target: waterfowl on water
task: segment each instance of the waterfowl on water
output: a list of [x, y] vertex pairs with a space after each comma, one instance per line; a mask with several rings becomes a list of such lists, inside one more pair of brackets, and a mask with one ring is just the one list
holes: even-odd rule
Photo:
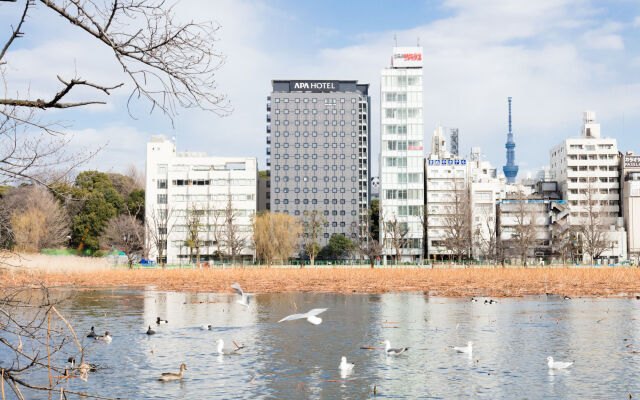
[[385, 354], [389, 356], [396, 356], [401, 354], [409, 350], [409, 348], [408, 347], [400, 348], [391, 348], [391, 345], [389, 340], [385, 340], [384, 342], [381, 342], [381, 344], [385, 344]]
[[200, 327], [200, 329], [205, 330], [210, 330], [212, 329], [212, 325], [210, 324], [202, 324]]
[[341, 361], [339, 365], [339, 369], [342, 371], [350, 371], [353, 369], [354, 365], [353, 363], [348, 363], [346, 357], [342, 356], [344, 357], [341, 357]]
[[111, 342], [112, 340], [112, 338], [109, 331], [106, 331], [104, 335], [95, 335], [94, 338], [96, 341]]
[[565, 300], [569, 300], [572, 298], [566, 295], [564, 295], [563, 299]]
[[545, 359], [548, 363], [548, 368], [551, 369], [565, 369], [569, 367], [575, 363], [571, 362], [568, 362], [554, 361], [553, 357], [550, 356]]
[[478, 300], [472, 297], [470, 301], [474, 303], [478, 301]]
[[183, 376], [183, 371], [188, 369], [187, 368], [186, 366], [183, 362], [180, 367], [180, 369], [179, 373], [173, 373], [169, 372], [163, 373], [162, 374], [158, 379], [160, 381], [166, 381], [181, 380]]
[[490, 300], [486, 300], [485, 299], [484, 304], [494, 304], [498, 302], [492, 299], [488, 299]]
[[149, 327], [148, 325], [148, 330], [146, 332], [147, 335], [152, 335], [156, 333], [155, 330], [151, 329], [150, 325]]
[[95, 331], [93, 326], [92, 325], [90, 331], [86, 337], [90, 338], [94, 338], [96, 335]]
[[169, 322], [166, 320], [164, 320], [159, 317], [157, 317], [156, 322], [158, 325], [162, 324], [166, 324]]
[[84, 374], [88, 373], [89, 372], [96, 372], [97, 368], [97, 364], [92, 364], [84, 362], [76, 366], [75, 362], [75, 358], [69, 356], [68, 361], [71, 366], [71, 370]]
[[472, 354], [472, 350], [473, 342], [469, 341], [466, 347], [453, 347], [454, 350], [459, 353], [465, 353], [470, 355]]

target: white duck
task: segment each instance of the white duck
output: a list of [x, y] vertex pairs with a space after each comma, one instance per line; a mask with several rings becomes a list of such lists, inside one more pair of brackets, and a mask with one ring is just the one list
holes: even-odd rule
[[553, 357], [550, 356], [546, 358], [548, 365], [549, 370], [550, 369], [565, 369], [569, 367], [575, 363], [573, 362], [568, 362], [554, 361]]

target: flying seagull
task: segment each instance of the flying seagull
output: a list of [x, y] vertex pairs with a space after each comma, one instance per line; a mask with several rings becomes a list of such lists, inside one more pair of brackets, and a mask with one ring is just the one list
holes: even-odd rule
[[549, 369], [565, 369], [573, 365], [573, 362], [568, 362], [554, 361], [553, 357], [550, 356], [545, 359], [547, 360]]
[[239, 284], [238, 283], [234, 283], [231, 287], [237, 292], [237, 294], [241, 296], [241, 299], [237, 300], [237, 303], [246, 307], [250, 306], [249, 305], [250, 299], [251, 294], [244, 293]]
[[391, 348], [391, 345], [389, 340], [385, 340], [384, 342], [381, 342], [381, 344], [385, 344], [385, 351], [386, 355], [395, 356], [399, 355], [409, 350], [409, 348], [408, 347], [400, 348]]
[[289, 321], [299, 319], [307, 319], [307, 321], [315, 325], [321, 324], [322, 320], [318, 315], [326, 311], [328, 308], [323, 308], [319, 309], [313, 309], [303, 314], [296, 314], [290, 315], [277, 322]]

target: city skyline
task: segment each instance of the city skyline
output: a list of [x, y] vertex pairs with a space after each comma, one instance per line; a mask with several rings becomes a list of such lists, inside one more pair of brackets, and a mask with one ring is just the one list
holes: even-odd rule
[[[389, 65], [388, 49], [394, 45], [394, 34], [399, 45], [414, 45], [418, 38], [425, 49], [424, 110], [426, 141], [437, 124], [459, 128], [461, 155], [468, 154], [471, 146], [480, 146], [493, 165], [504, 165], [504, 140], [507, 130], [506, 98], [511, 95], [518, 104], [513, 116], [519, 179], [549, 162], [547, 150], [562, 138], [579, 135], [581, 112], [595, 109], [603, 128], [603, 136], [616, 137], [621, 151], [639, 149], [640, 139], [634, 133], [640, 124], [637, 73], [640, 68], [640, 50], [631, 38], [640, 30], [640, 6], [625, 2], [610, 2], [607, 8], [592, 1], [569, 1], [482, 5], [463, 1], [407, 4], [401, 11], [381, 5], [343, 4], [344, 11], [323, 19], [322, 6], [282, 1], [273, 3], [249, 2], [229, 2], [220, 7], [197, 1], [177, 5], [178, 15], [200, 15], [205, 19], [212, 18], [221, 24], [219, 47], [228, 59], [218, 72], [219, 91], [228, 95], [235, 111], [224, 119], [206, 112], [184, 110], [175, 120], [174, 129], [168, 118], [133, 104], [134, 120], [128, 115], [126, 104], [129, 91], [122, 89], [103, 99], [110, 103], [64, 114], [65, 122], [72, 122], [76, 145], [107, 145], [88, 167], [118, 171], [129, 162], [143, 165], [142, 148], [152, 134], [176, 135], [181, 150], [205, 149], [214, 156], [257, 156], [261, 170], [266, 166], [263, 144], [264, 102], [272, 79], [355, 79], [372, 84], [372, 171], [378, 171], [379, 137], [379, 70]], [[48, 65], [108, 84], [122, 81], [121, 77], [100, 63], [107, 57], [99, 48], [88, 60], [79, 50], [88, 41], [69, 26], [61, 30], [59, 40], [49, 41], [41, 34], [51, 23], [43, 20], [38, 8], [27, 22], [27, 35], [6, 55], [12, 75], [8, 90], [25, 92], [25, 82], [46, 89], [46, 93], [31, 93], [32, 97], [44, 97], [58, 90], [53, 69], [48, 74]], [[0, 19], [8, 27], [10, 13]], [[344, 18], [357, 12], [362, 18]]]

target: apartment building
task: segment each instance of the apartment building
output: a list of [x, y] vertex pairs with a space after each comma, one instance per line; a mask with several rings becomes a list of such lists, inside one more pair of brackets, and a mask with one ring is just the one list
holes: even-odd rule
[[609, 232], [607, 241], [611, 242], [611, 248], [602, 254], [601, 258], [613, 261], [625, 260], [626, 256], [626, 246], [621, 243], [619, 230], [624, 229], [620, 209], [620, 173], [618, 163], [618, 151], [616, 139], [601, 136], [600, 124], [596, 122], [594, 111], [586, 111], [583, 115], [582, 131], [580, 136], [568, 138], [550, 150], [550, 168], [558, 183], [558, 189], [569, 206], [570, 211], [569, 222], [575, 226], [586, 224], [590, 213], [597, 212], [602, 226]]
[[[147, 234], [147, 244], [150, 249], [150, 258], [170, 264], [195, 262], [198, 257], [203, 261], [225, 258], [230, 258], [233, 251], [230, 247], [231, 239], [236, 242], [236, 259], [252, 260], [254, 253], [251, 247], [252, 226], [250, 221], [257, 209], [257, 187], [258, 171], [256, 158], [232, 157], [211, 157], [201, 152], [176, 152], [176, 144], [164, 136], [152, 136], [147, 144], [145, 218], [153, 232]], [[227, 219], [233, 218], [233, 232], [228, 230]], [[163, 259], [158, 259], [158, 246], [162, 246]]]

